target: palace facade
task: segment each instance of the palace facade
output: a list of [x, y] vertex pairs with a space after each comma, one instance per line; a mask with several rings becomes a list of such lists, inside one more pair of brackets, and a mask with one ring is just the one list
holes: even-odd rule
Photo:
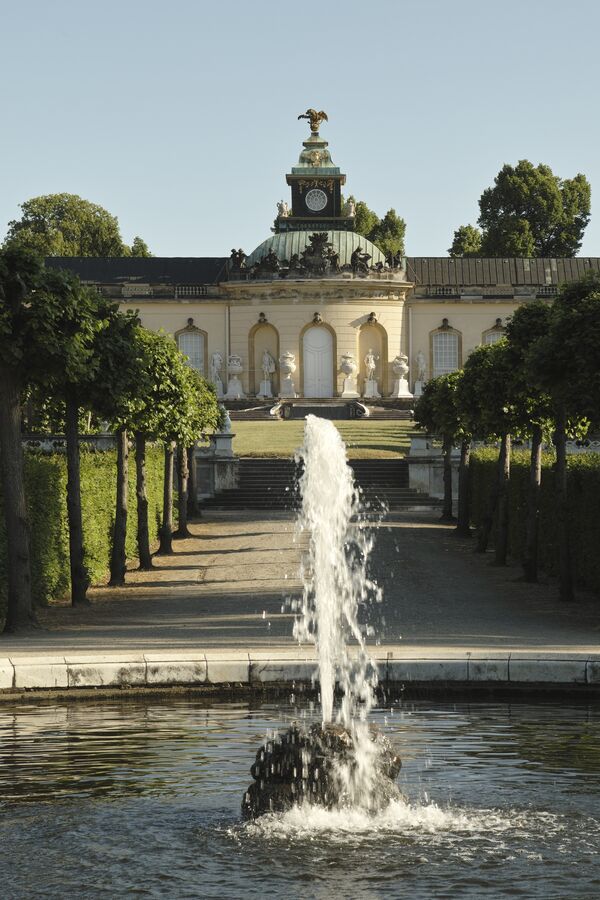
[[579, 278], [589, 269], [600, 270], [600, 258], [550, 259], [464, 259], [421, 257], [392, 257], [354, 231], [353, 203], [342, 204], [341, 189], [345, 181], [318, 129], [324, 115], [308, 110], [311, 129], [298, 161], [285, 178], [291, 191], [291, 204], [280, 202], [272, 233], [248, 256], [239, 249], [224, 257], [170, 258], [50, 258], [47, 264], [73, 270], [83, 282], [118, 300], [124, 309], [136, 309], [144, 326], [171, 334], [194, 368], [213, 381], [226, 400], [283, 397], [326, 398], [360, 396], [366, 399], [409, 400], [428, 378], [460, 368], [467, 355], [478, 345], [500, 339], [506, 322], [517, 306], [540, 297], [552, 300], [560, 284]]

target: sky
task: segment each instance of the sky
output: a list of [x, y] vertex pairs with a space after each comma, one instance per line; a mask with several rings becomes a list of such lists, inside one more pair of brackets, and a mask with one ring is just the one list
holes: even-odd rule
[[101, 0], [0, 0], [0, 96], [2, 115], [0, 182], [0, 240], [26, 198], [68, 191], [101, 205], [117, 216], [126, 242], [139, 234], [158, 256], [224, 256], [237, 246], [249, 253], [270, 234], [278, 199], [290, 199], [284, 176], [296, 162], [309, 127], [296, 117], [310, 106], [327, 111], [330, 120], [321, 127], [335, 162], [348, 177], [345, 189], [382, 215], [392, 206], [407, 222], [406, 251], [409, 256], [445, 256], [457, 226], [477, 222], [479, 197], [504, 164], [524, 159], [547, 164], [563, 179], [582, 171], [592, 184], [592, 217], [579, 255], [600, 256], [600, 213], [594, 217], [596, 187], [600, 193], [600, 118], [598, 114], [600, 3], [592, 0], [381, 0], [322, 3], [250, 0]]

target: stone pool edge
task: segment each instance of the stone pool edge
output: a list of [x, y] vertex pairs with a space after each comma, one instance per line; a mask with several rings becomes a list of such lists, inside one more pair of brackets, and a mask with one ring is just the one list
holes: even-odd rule
[[[172, 688], [214, 692], [224, 689], [230, 692], [264, 691], [313, 687], [316, 664], [314, 659], [299, 652], [265, 653], [214, 651], [210, 652], [165, 650], [161, 652], [71, 653], [56, 655], [17, 655], [0, 658], [0, 702], [13, 700], [17, 696], [100, 694], [161, 692]], [[463, 689], [487, 689], [522, 693], [535, 690], [575, 693], [600, 696], [600, 655], [567, 652], [539, 653], [529, 651], [482, 653], [475, 652], [419, 655], [414, 649], [409, 657], [397, 651], [375, 654], [381, 688], [411, 691], [410, 689], [459, 691]]]

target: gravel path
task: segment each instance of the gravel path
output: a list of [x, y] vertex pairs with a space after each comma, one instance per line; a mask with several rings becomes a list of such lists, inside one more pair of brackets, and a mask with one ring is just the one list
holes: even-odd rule
[[[248, 650], [292, 649], [292, 614], [281, 610], [287, 596], [301, 595], [298, 570], [303, 542], [296, 539], [293, 519], [282, 515], [247, 513], [212, 513], [192, 525], [193, 538], [174, 542], [174, 555], [156, 558], [152, 573], [129, 572], [125, 589], [96, 588], [90, 591], [91, 605], [81, 608], [57, 607], [40, 611], [41, 628], [27, 634], [0, 637], [0, 655], [51, 653], [76, 650], [100, 652], [186, 648]], [[384, 603], [370, 612], [380, 636], [380, 647], [414, 655], [426, 650], [463, 652], [495, 649], [600, 653], [600, 602], [588, 596], [567, 608], [556, 600], [556, 587], [551, 584], [530, 586], [518, 581], [518, 568], [497, 569], [490, 564], [490, 558], [473, 555], [471, 541], [456, 538], [453, 529], [440, 524], [435, 513], [397, 515], [377, 528], [372, 572], [384, 589]]]

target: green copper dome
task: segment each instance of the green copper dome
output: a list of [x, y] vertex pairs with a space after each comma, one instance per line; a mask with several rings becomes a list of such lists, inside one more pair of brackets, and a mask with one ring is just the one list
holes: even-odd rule
[[[273, 235], [261, 243], [246, 260], [246, 264], [249, 268], [267, 255], [271, 249], [275, 252], [280, 262], [289, 261], [294, 254], [300, 256], [310, 243], [311, 231], [289, 231]], [[342, 231], [336, 230], [327, 232], [328, 240], [333, 246], [334, 251], [339, 255], [339, 266], [350, 265], [352, 252], [360, 246], [363, 252], [371, 255], [370, 265], [374, 266], [378, 263], [386, 263], [384, 253], [374, 244], [361, 235], [351, 231]]]

